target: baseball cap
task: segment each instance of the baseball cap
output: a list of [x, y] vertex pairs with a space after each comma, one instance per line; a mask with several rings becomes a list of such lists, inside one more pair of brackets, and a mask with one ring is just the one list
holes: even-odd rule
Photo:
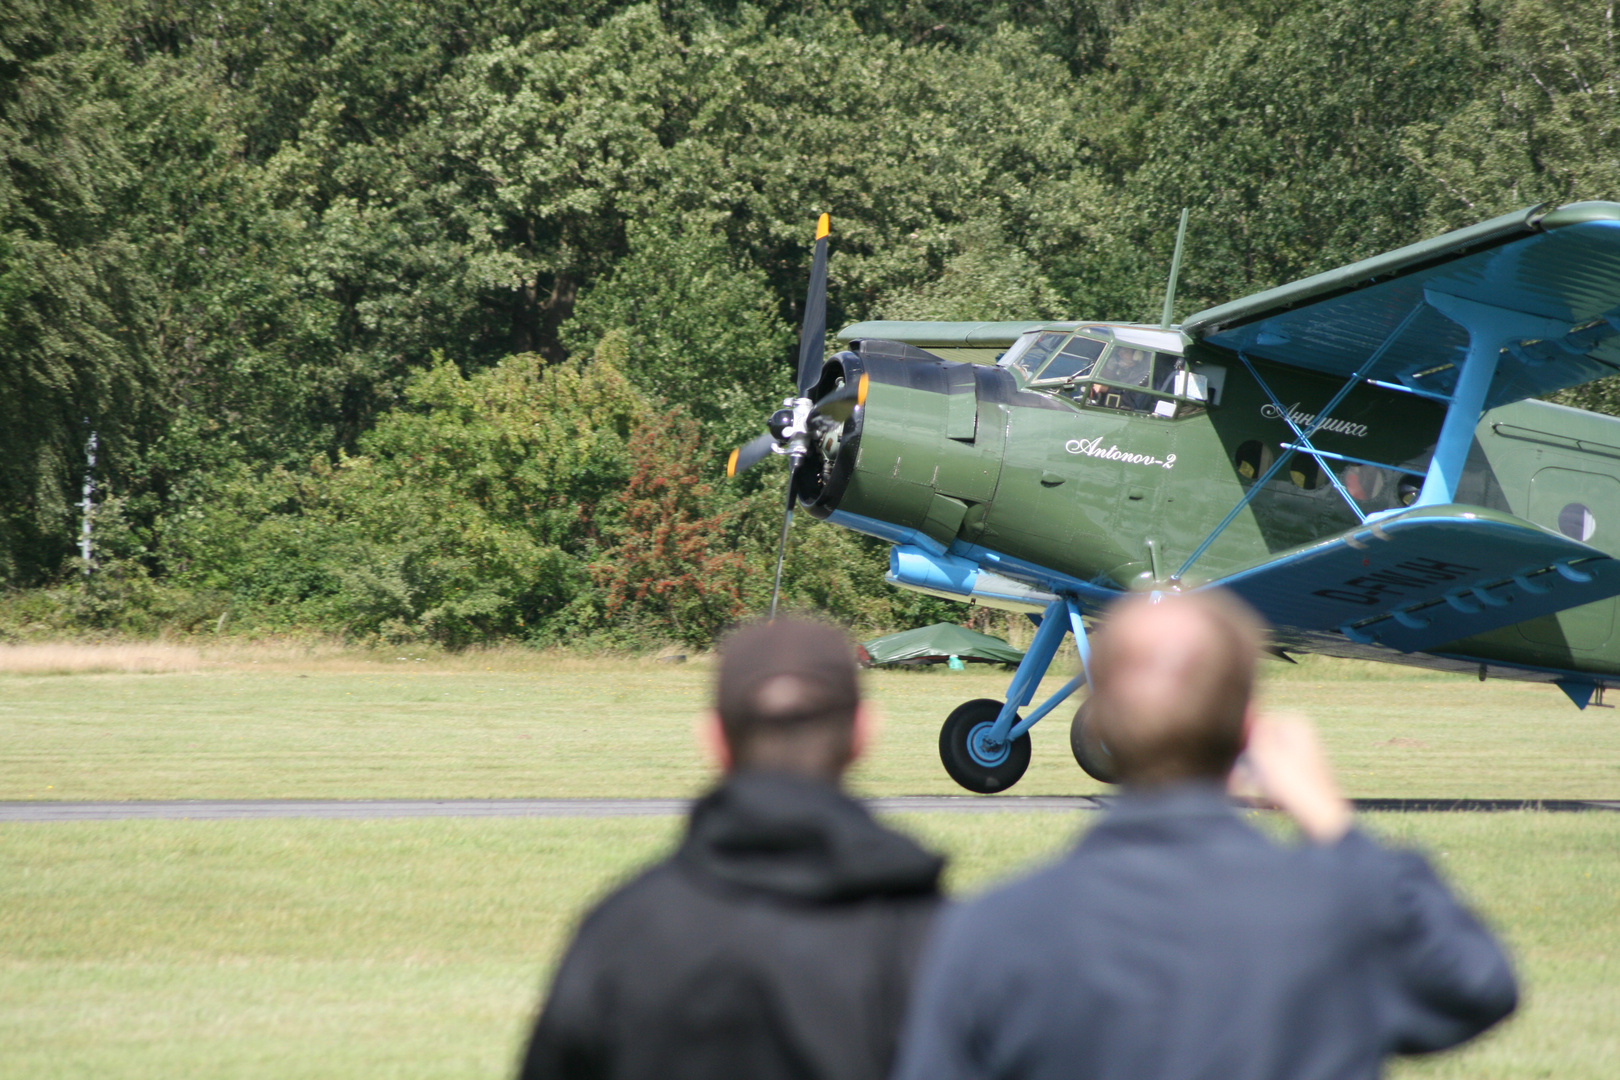
[[785, 727], [840, 712], [851, 712], [859, 702], [857, 675], [850, 641], [835, 627], [799, 618], [749, 624], [738, 630], [723, 644], [716, 690], [717, 707], [725, 730], [738, 733], [765, 727]]

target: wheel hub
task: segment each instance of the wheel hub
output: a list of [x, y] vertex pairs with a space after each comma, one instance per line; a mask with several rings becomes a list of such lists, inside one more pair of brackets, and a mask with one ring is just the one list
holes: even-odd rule
[[992, 768], [1000, 765], [1008, 759], [1011, 749], [1010, 741], [992, 741], [991, 736], [995, 726], [995, 721], [986, 721], [972, 727], [967, 740], [968, 753], [975, 763], [987, 768]]

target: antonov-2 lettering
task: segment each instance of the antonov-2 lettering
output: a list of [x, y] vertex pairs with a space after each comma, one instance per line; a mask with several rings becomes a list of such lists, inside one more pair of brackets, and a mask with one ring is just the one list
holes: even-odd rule
[[1101, 446], [1101, 436], [1090, 440], [1072, 439], [1065, 443], [1065, 448], [1068, 453], [1102, 459], [1172, 469], [1177, 459], [1175, 454], [1169, 454], [1163, 458], [1120, 450], [1115, 444], [1105, 448]]

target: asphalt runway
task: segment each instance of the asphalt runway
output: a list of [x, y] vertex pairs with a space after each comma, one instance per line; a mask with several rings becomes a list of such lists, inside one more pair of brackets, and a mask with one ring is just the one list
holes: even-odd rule
[[[345, 819], [520, 817], [526, 818], [675, 816], [686, 813], [689, 800], [665, 798], [571, 798], [567, 799], [376, 800], [208, 800], [75, 802], [55, 801], [0, 801], [0, 823], [130, 820], [236, 820], [300, 818]], [[1095, 811], [1107, 808], [1112, 796], [900, 796], [869, 799], [867, 805], [879, 813], [943, 812], [987, 813], [1033, 811]], [[1412, 798], [1354, 800], [1358, 810], [1416, 812], [1542, 811], [1547, 812], [1620, 811], [1620, 800]]]

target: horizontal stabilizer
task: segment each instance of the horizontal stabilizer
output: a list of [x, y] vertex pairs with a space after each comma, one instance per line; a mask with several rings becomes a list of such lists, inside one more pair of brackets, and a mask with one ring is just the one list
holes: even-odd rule
[[1444, 644], [1620, 594], [1620, 562], [1593, 548], [1510, 515], [1478, 507], [1445, 505], [1408, 510], [1282, 555], [1213, 583], [1241, 595], [1277, 628], [1340, 633], [1361, 644], [1377, 643], [1407, 652], [1428, 651]]

